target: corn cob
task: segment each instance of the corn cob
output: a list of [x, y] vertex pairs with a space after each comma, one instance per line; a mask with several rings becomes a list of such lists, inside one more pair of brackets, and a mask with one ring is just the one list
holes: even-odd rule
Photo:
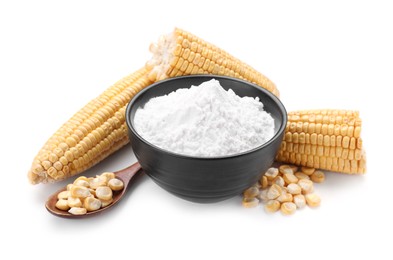
[[147, 77], [148, 71], [146, 68], [142, 68], [119, 81], [105, 91], [98, 97], [90, 102], [77, 113], [59, 129], [56, 132], [46, 143], [36, 156], [28, 175], [30, 182], [34, 184], [58, 181], [79, 173], [85, 170], [99, 162], [123, 146], [128, 143], [127, 130], [125, 122], [125, 109], [127, 104], [134, 95], [142, 89], [152, 83]]
[[157, 43], [150, 46], [150, 50], [153, 54], [152, 59], [146, 64], [151, 70], [149, 77], [152, 81], [160, 80], [171, 77], [193, 74], [213, 74], [230, 76], [246, 80], [256, 84], [268, 90], [278, 97], [279, 92], [273, 82], [250, 66], [244, 63], [217, 47], [181, 29], [175, 28], [174, 32], [168, 35], [162, 36]]
[[362, 124], [358, 111], [340, 110], [309, 110], [309, 111], [288, 112], [288, 121], [285, 132], [285, 136], [276, 158], [277, 161], [338, 172], [357, 174], [366, 172], [366, 156], [362, 146], [361, 131]]
[[174, 76], [201, 73], [226, 75], [241, 78], [255, 83], [267, 89], [278, 96], [279, 92], [270, 80], [247, 65], [218, 48], [180, 29], [176, 29], [170, 36], [163, 36], [157, 45], [152, 44], [151, 49], [154, 55], [150, 62], [143, 68], [116, 83], [97, 98], [91, 101], [59, 129], [46, 143], [35, 158], [28, 174], [29, 181], [34, 184], [58, 181], [80, 173], [94, 165], [125, 145], [128, 141], [124, 115], [126, 105], [137, 92], [155, 81]]

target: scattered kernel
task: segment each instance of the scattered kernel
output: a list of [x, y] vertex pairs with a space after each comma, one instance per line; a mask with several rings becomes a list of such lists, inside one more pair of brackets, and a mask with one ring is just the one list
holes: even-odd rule
[[281, 187], [276, 184], [273, 184], [268, 190], [267, 195], [268, 199], [272, 200], [277, 198], [281, 195], [282, 189]]
[[277, 186], [283, 187], [285, 186], [285, 182], [283, 178], [284, 177], [278, 176], [273, 180], [273, 183], [279, 185]]
[[298, 167], [294, 165], [290, 165], [291, 168], [293, 172], [294, 173], [298, 171]]
[[325, 175], [322, 171], [318, 171], [318, 170], [314, 172], [311, 176], [311, 180], [316, 183], [322, 183], [325, 179]]
[[299, 180], [302, 179], [310, 179], [309, 175], [304, 174], [306, 173], [301, 172], [297, 172], [294, 174]]
[[267, 201], [264, 207], [267, 212], [272, 213], [273, 213], [279, 210], [280, 208], [280, 202], [276, 200], [271, 200]]
[[262, 186], [262, 190], [263, 189], [267, 188], [268, 184], [268, 180], [266, 176], [262, 176], [261, 181], [260, 181]]
[[292, 183], [288, 185], [287, 188], [287, 189], [289, 193], [294, 195], [301, 194], [302, 189], [301, 188], [298, 184]]
[[296, 183], [298, 182], [298, 178], [292, 173], [285, 173], [283, 176], [283, 178], [286, 184]]
[[302, 168], [301, 166], [301, 171], [307, 175], [310, 175], [314, 173], [315, 169], [316, 168], [307, 167], [303, 166]]
[[279, 167], [279, 171], [284, 175], [285, 174], [294, 174], [294, 172], [292, 168], [290, 167], [292, 166], [286, 165], [282, 165]]
[[279, 172], [277, 168], [272, 168], [274, 167], [270, 168], [266, 171], [265, 175], [267, 178], [267, 180], [272, 180], [277, 176]]
[[283, 202], [285, 203], [281, 204], [281, 208], [280, 208], [282, 213], [285, 215], [290, 215], [295, 213], [296, 209], [296, 205], [292, 202]]
[[313, 192], [314, 188], [313, 190], [313, 182], [311, 180], [303, 179], [301, 180], [299, 180], [298, 185], [301, 187], [302, 191], [303, 194], [307, 194]]
[[252, 208], [258, 206], [259, 202], [260, 201], [256, 198], [243, 198], [242, 203], [243, 207], [248, 208]]
[[[314, 182], [323, 182], [325, 178], [324, 172], [308, 167], [301, 167], [300, 172], [298, 167], [293, 165], [282, 165], [278, 168], [270, 167], [258, 182], [243, 192], [242, 205], [247, 208], [257, 207], [260, 202], [264, 204], [265, 211], [269, 213], [273, 213], [279, 210], [285, 215], [291, 215], [298, 209], [304, 208], [307, 205], [311, 207], [316, 207], [320, 205], [321, 201], [320, 197], [313, 193], [314, 189]], [[106, 206], [105, 200], [101, 199], [101, 207]]]
[[292, 194], [291, 194], [287, 192], [282, 192], [280, 196], [277, 198], [277, 202], [278, 201], [282, 203], [287, 202], [291, 202], [293, 201], [293, 197]]
[[293, 196], [293, 201], [297, 207], [299, 209], [303, 208], [307, 205], [306, 204], [305, 196], [301, 194], [300, 194]]
[[255, 187], [258, 189], [262, 188], [261, 187], [261, 184], [258, 182], [257, 182], [252, 186]]
[[317, 195], [313, 193], [311, 194], [309, 194], [305, 195], [305, 197], [307, 204], [311, 207], [316, 207], [320, 205], [321, 201], [320, 197]]
[[261, 190], [258, 196], [258, 199], [263, 202], [265, 202], [269, 200], [267, 196], [268, 190], [266, 189], [262, 190]]

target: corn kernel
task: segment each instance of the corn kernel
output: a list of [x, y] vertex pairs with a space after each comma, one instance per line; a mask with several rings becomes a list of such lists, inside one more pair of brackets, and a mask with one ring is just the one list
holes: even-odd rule
[[255, 187], [258, 189], [261, 189], [262, 187], [260, 183], [258, 182], [257, 182], [252, 186]]
[[74, 182], [77, 181], [81, 180], [88, 181], [88, 178], [85, 176], [81, 176], [77, 178], [77, 180], [76, 178]]
[[282, 203], [287, 202], [291, 202], [293, 201], [293, 197], [292, 194], [289, 193], [285, 191], [284, 193], [283, 191], [277, 199], [277, 201], [281, 202]]
[[101, 207], [103, 208], [108, 206], [113, 202], [113, 198], [112, 198], [108, 200], [101, 200], [100, 198], [101, 203]]
[[253, 186], [247, 189], [243, 192], [243, 196], [246, 198], [252, 198], [256, 197], [259, 193], [259, 189], [257, 187]]
[[265, 175], [267, 178], [267, 180], [272, 180], [277, 176], [279, 172], [277, 168], [272, 167], [270, 168], [266, 171]]
[[76, 207], [80, 207], [82, 206], [82, 202], [80, 198], [78, 198], [70, 196], [69, 198], [68, 196], [67, 203], [68, 201], [68, 206], [71, 208]]
[[281, 187], [284, 187], [285, 186], [285, 182], [283, 178], [281, 176], [277, 176], [272, 182], [272, 183], [276, 184]]
[[85, 198], [89, 196], [90, 194], [90, 193], [89, 189], [83, 186], [78, 186], [74, 185], [71, 187], [70, 194], [73, 197], [81, 198]]
[[273, 213], [279, 210], [280, 208], [280, 202], [276, 200], [271, 200], [267, 201], [267, 202], [264, 207], [267, 212], [272, 213]]
[[302, 189], [301, 188], [298, 184], [292, 183], [288, 185], [287, 188], [287, 189], [289, 193], [294, 195], [301, 194]]
[[282, 191], [282, 188], [276, 184], [273, 184], [268, 190], [267, 195], [268, 199], [272, 200], [277, 198], [281, 195]]
[[307, 175], [310, 175], [314, 173], [315, 169], [316, 168], [307, 167], [303, 166], [302, 168], [301, 166], [301, 171]]
[[294, 174], [299, 180], [302, 179], [310, 179], [309, 175], [304, 174], [306, 173], [301, 172], [297, 172]]
[[303, 179], [301, 180], [299, 180], [298, 185], [301, 187], [302, 191], [303, 194], [307, 194], [313, 192], [314, 188], [313, 187], [313, 182], [311, 180]]
[[261, 181], [260, 179], [262, 189], [263, 189], [267, 188], [268, 184], [268, 180], [266, 176], [262, 176]]
[[67, 211], [70, 207], [69, 208], [68, 201], [65, 199], [59, 199], [56, 203], [55, 205], [58, 209]]
[[83, 205], [84, 207], [87, 211], [94, 211], [100, 209], [101, 205], [101, 201], [100, 200], [93, 197], [87, 197], [84, 201]]
[[325, 176], [323, 172], [318, 170], [314, 172], [311, 176], [311, 180], [316, 183], [321, 183], [325, 180]]
[[257, 197], [260, 201], [264, 202], [268, 201], [268, 197], [267, 196], [268, 191], [266, 188], [265, 190], [261, 190], [258, 196]]
[[285, 215], [290, 215], [295, 213], [296, 209], [296, 205], [292, 202], [285, 202], [281, 204], [281, 208], [280, 208], [282, 213]]
[[105, 186], [107, 182], [107, 180], [105, 176], [97, 176], [97, 177], [90, 179], [89, 178], [89, 183], [91, 188], [94, 189], [98, 188], [100, 186]]
[[[110, 200], [112, 197], [113, 196], [112, 189], [106, 186], [101, 186], [97, 188], [95, 192], [97, 198], [101, 200]], [[258, 195], [259, 191], [257, 188], [257, 194], [254, 196]]]
[[243, 207], [248, 208], [252, 208], [258, 206], [259, 202], [260, 201], [256, 198], [243, 198], [242, 203]]
[[284, 174], [282, 175], [289, 174], [294, 174], [294, 172], [291, 167], [292, 166], [286, 165], [281, 165], [279, 168], [280, 173]]
[[75, 207], [71, 207], [71, 209], [67, 211], [71, 214], [76, 215], [84, 215], [88, 212], [87, 211], [85, 208]]
[[306, 194], [305, 197], [307, 204], [311, 207], [315, 207], [319, 206], [321, 202], [321, 198], [317, 195], [313, 193], [311, 194]]
[[110, 180], [109, 179], [108, 186], [114, 191], [118, 191], [123, 189], [124, 187], [124, 182], [119, 179], [115, 178]]
[[77, 186], [82, 186], [88, 188], [90, 187], [89, 181], [88, 183], [86, 180], [75, 180], [73, 184]]
[[91, 188], [89, 188], [90, 194], [94, 196], [96, 196], [96, 190], [95, 190]]
[[306, 200], [304, 195], [300, 194], [293, 196], [293, 201], [297, 207], [298, 209], [303, 208], [306, 206]]
[[109, 181], [111, 179], [115, 178], [115, 174], [112, 172], [105, 172], [100, 175], [106, 177], [107, 181]]
[[298, 178], [292, 173], [285, 173], [283, 176], [283, 178], [286, 184], [295, 183], [299, 182], [298, 181]]
[[63, 191], [59, 193], [57, 197], [59, 200], [62, 199], [68, 199], [69, 195], [70, 197], [70, 192], [68, 191]]
[[293, 172], [294, 173], [298, 171], [298, 167], [294, 165], [289, 165]]

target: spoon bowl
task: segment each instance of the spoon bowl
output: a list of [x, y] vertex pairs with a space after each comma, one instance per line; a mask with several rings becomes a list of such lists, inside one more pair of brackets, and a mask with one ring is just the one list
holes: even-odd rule
[[58, 194], [61, 192], [66, 190], [66, 187], [59, 190], [50, 196], [46, 202], [45, 206], [48, 211], [52, 214], [59, 217], [68, 218], [83, 218], [98, 214], [110, 209], [120, 201], [126, 193], [127, 189], [131, 186], [132, 180], [134, 180], [136, 176], [141, 175], [143, 171], [139, 163], [138, 162], [130, 166], [119, 171], [115, 172], [116, 178], [120, 179], [124, 183], [124, 187], [122, 190], [113, 192], [113, 202], [109, 205], [105, 207], [95, 211], [90, 211], [83, 215], [74, 215], [66, 211], [56, 208], [56, 203], [58, 199]]

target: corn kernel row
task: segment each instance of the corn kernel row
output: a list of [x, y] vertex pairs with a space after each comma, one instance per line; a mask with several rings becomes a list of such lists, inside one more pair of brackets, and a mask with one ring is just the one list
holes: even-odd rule
[[277, 154], [276, 160], [282, 163], [286, 163], [332, 171], [353, 174], [362, 174], [366, 172], [366, 155], [361, 136], [362, 122], [358, 111], [326, 109], [324, 110], [311, 110], [293, 111], [288, 113], [288, 120], [283, 140], [279, 151]]

